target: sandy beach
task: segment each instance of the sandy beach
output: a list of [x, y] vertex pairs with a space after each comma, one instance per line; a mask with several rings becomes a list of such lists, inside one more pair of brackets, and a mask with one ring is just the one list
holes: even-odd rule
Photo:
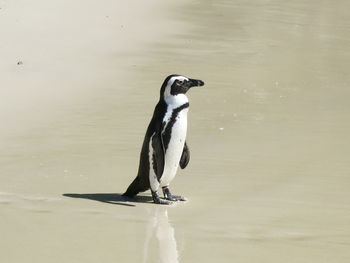
[[[0, 262], [87, 262], [296, 262], [341, 263], [350, 261], [350, 174], [349, 161], [350, 107], [349, 103], [350, 19], [348, 12], [350, 5], [347, 1], [249, 1], [153, 1], [126, 3], [115, 1], [33, 1], [0, 1], [0, 234]], [[160, 85], [165, 77], [173, 72], [204, 80], [207, 86], [189, 91], [190, 105], [187, 141], [191, 150], [191, 161], [187, 169], [179, 171], [172, 185], [174, 193], [186, 196], [189, 200], [170, 206], [154, 205], [149, 192], [142, 193], [134, 202], [124, 200], [121, 195], [136, 174], [140, 149], [146, 128], [158, 99]]]

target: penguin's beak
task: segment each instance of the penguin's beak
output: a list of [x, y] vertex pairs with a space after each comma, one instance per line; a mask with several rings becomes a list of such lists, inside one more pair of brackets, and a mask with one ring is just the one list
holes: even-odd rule
[[189, 80], [189, 88], [193, 87], [204, 86], [204, 82], [202, 80], [190, 79]]

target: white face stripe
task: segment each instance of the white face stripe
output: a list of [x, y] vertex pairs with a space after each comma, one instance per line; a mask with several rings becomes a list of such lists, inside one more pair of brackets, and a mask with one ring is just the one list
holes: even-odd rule
[[171, 96], [172, 96], [171, 93], [171, 87], [176, 80], [184, 81], [185, 80], [189, 80], [189, 79], [183, 76], [175, 76], [171, 78], [170, 78], [164, 91], [164, 98]]

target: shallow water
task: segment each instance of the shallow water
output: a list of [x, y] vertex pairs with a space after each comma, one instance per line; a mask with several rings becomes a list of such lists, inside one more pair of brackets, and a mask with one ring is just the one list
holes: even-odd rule
[[[115, 87], [109, 82], [55, 119], [15, 136], [5, 138], [6, 152], [2, 151], [0, 196], [1, 262], [21, 262], [29, 258], [34, 262], [238, 262], [347, 262], [350, 258], [350, 194], [349, 161], [350, 108], [349, 104], [350, 18], [347, 11], [350, 5], [347, 1], [292, 1], [220, 1], [196, 2], [176, 8], [165, 20], [171, 20], [174, 27], [189, 26], [186, 30], [176, 30], [152, 41], [144, 47], [147, 51], [136, 58], [129, 54], [124, 55], [133, 62], [123, 68], [128, 74], [118, 82], [123, 89]], [[173, 192], [185, 195], [190, 201], [167, 207], [153, 205], [148, 192], [134, 202], [126, 202], [120, 195], [136, 174], [139, 152], [146, 127], [158, 98], [158, 89], [164, 77], [171, 73], [178, 73], [205, 80], [207, 86], [189, 91], [190, 103], [188, 141], [192, 156], [189, 166], [177, 176], [172, 185]], [[117, 55], [108, 59], [111, 64], [119, 60]]]

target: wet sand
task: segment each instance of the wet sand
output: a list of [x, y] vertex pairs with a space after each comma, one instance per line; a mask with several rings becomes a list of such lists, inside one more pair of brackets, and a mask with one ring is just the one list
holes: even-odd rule
[[[0, 9], [0, 30], [2, 34], [0, 70], [4, 73], [1, 88], [1, 113], [3, 125], [1, 130], [0, 203], [1, 262], [313, 262], [346, 262], [350, 260], [350, 194], [349, 161], [350, 108], [349, 104], [350, 18], [347, 11], [350, 6], [346, 1], [292, 1], [234, 1], [220, 0], [177, 4], [154, 1], [155, 7], [144, 6], [139, 10], [121, 9], [110, 0], [103, 8], [93, 1], [84, 5], [86, 12], [78, 12], [82, 6], [67, 7], [67, 3], [57, 4], [54, 10], [44, 4], [19, 8], [7, 1]], [[188, 143], [192, 154], [189, 167], [179, 173], [172, 185], [173, 192], [186, 196], [190, 201], [167, 207], [152, 204], [149, 193], [144, 193], [133, 202], [127, 202], [120, 196], [137, 172], [138, 157], [145, 130], [151, 116], [163, 78], [170, 73], [178, 73], [205, 80], [206, 87], [190, 90]]]

